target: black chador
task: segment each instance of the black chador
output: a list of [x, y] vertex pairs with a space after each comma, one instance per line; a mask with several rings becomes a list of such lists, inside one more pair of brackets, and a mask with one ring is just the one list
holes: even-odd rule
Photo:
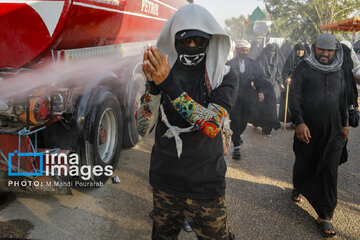
[[257, 61], [260, 66], [259, 70], [258, 70], [264, 79], [264, 93], [263, 91], [265, 97], [263, 102], [255, 102], [254, 107], [250, 121], [254, 126], [262, 127], [262, 133], [265, 135], [270, 135], [272, 130], [280, 128], [280, 123], [278, 122], [276, 104], [277, 100], [280, 96], [280, 85], [282, 82], [280, 69], [282, 68], [281, 54], [276, 44], [268, 44], [262, 51], [261, 55], [257, 59]]
[[275, 44], [268, 44], [262, 51], [260, 55], [257, 59], [257, 63], [258, 62], [260, 66], [260, 70], [264, 76], [264, 79], [270, 83], [274, 90], [276, 98], [276, 101], [279, 102], [280, 96], [280, 86], [282, 83], [282, 76], [281, 78], [283, 63], [283, 57], [278, 46]]
[[[281, 93], [279, 112], [279, 121], [282, 122], [284, 121], [285, 108], [286, 104], [286, 89], [287, 83], [285, 82], [288, 78], [292, 79], [292, 74], [294, 70], [300, 62], [306, 58], [307, 56], [305, 47], [300, 43], [297, 43], [293, 48], [291, 52], [287, 58], [284, 65], [282, 73], [283, 84], [285, 88], [284, 89]], [[291, 118], [290, 111], [287, 111], [287, 122], [292, 121], [290, 120]]]

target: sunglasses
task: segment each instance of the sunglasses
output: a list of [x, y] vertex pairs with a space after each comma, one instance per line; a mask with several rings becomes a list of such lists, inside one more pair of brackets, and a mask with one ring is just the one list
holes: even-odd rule
[[200, 47], [202, 48], [206, 48], [208, 44], [209, 40], [205, 38], [197, 36], [193, 36], [195, 37], [190, 37], [179, 40], [181, 44], [185, 46], [189, 46], [193, 41], [195, 45]]

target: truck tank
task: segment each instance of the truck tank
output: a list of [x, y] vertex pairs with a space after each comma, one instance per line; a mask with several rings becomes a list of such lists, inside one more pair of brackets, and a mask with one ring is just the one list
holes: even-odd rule
[[165, 22], [178, 8], [185, 4], [185, 1], [168, 0], [164, 1], [150, 0], [135, 1], [131, 0], [34, 0], [0, 0], [0, 68], [19, 68], [34, 62], [50, 50], [74, 49], [144, 41], [155, 40]]

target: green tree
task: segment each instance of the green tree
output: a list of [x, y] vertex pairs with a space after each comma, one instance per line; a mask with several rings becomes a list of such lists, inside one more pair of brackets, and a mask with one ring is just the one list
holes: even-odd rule
[[230, 34], [233, 39], [240, 39], [244, 37], [243, 35], [245, 30], [244, 31], [244, 26], [246, 27], [247, 22], [248, 22], [246, 17], [243, 15], [239, 15], [241, 16], [237, 18], [233, 17], [230, 19], [226, 19], [225, 22], [225, 26], [226, 24], [225, 30]]
[[294, 41], [302, 39], [312, 41], [323, 32], [319, 29], [320, 25], [328, 24], [336, 21], [350, 17], [356, 13], [360, 12], [360, 7], [359, 0], [264, 0], [267, 10], [271, 14], [273, 22], [275, 21], [272, 27], [272, 34], [277, 34], [282, 37], [287, 37]]
[[267, 13], [263, 11], [258, 7], [252, 12], [252, 14], [247, 17], [243, 15], [241, 15], [237, 18], [233, 17], [230, 19], [226, 19], [225, 22], [226, 27], [225, 30], [231, 35], [233, 39], [244, 39], [255, 36], [256, 35], [261, 35], [259, 34], [254, 34], [253, 29], [254, 25], [254, 21], [257, 21], [265, 19], [267, 17]]

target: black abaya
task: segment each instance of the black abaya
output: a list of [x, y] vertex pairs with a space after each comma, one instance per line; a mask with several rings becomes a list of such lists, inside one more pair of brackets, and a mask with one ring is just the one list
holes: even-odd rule
[[293, 149], [296, 157], [293, 172], [293, 182], [294, 186], [300, 193], [306, 197], [317, 213], [320, 218], [331, 220], [337, 203], [337, 175], [338, 169], [345, 144], [343, 131], [343, 127], [347, 125], [347, 119], [346, 96], [345, 83], [342, 70], [327, 73], [311, 68], [307, 62], [303, 61], [294, 71], [290, 94], [290, 109], [293, 120], [297, 126], [303, 122], [307, 125], [310, 131], [311, 138], [309, 144], [301, 142], [294, 135], [294, 140]]

